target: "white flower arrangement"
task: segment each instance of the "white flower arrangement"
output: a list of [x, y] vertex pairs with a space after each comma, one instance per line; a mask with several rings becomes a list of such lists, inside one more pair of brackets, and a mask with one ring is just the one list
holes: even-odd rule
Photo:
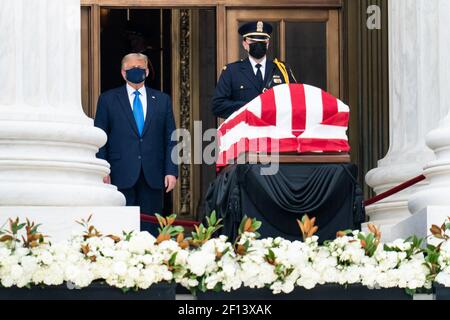
[[[147, 232], [133, 232], [120, 236], [103, 236], [94, 227], [89, 225], [89, 220], [80, 222], [88, 230], [83, 234], [74, 236], [68, 241], [54, 245], [44, 242], [23, 248], [26, 243], [22, 243], [17, 239], [18, 231], [24, 227], [17, 221], [10, 221], [11, 231], [2, 237], [0, 244], [0, 279], [2, 287], [29, 287], [35, 285], [60, 285], [66, 282], [78, 288], [88, 287], [93, 281], [101, 280], [113, 287], [120, 288], [125, 291], [131, 289], [147, 289], [153, 284], [161, 282], [168, 282], [183, 277], [182, 266], [186, 264], [189, 253], [175, 241], [170, 239], [158, 243], [156, 239]], [[37, 228], [33, 232], [38, 235]]]
[[[132, 289], [147, 289], [154, 284], [164, 282], [178, 283], [193, 291], [205, 291], [212, 290], [229, 292], [244, 287], [256, 289], [267, 288], [275, 294], [289, 294], [297, 288], [312, 289], [319, 285], [334, 284], [345, 286], [352, 285], [362, 285], [372, 289], [391, 288], [403, 288], [410, 291], [422, 288], [431, 288], [433, 280], [445, 286], [450, 287], [450, 222], [440, 228], [433, 225], [432, 234], [443, 241], [439, 246], [422, 249], [422, 240], [414, 237], [385, 244], [380, 243], [381, 234], [375, 226], [370, 226], [369, 232], [349, 231], [338, 232], [336, 239], [320, 245], [316, 233], [315, 219], [309, 219], [306, 215], [299, 224], [304, 241], [291, 241], [280, 238], [259, 239], [257, 231], [261, 225], [259, 221], [245, 217], [240, 225], [238, 238], [232, 243], [224, 236], [212, 237], [220, 227], [221, 220], [213, 213], [207, 220], [207, 226], [197, 226], [191, 237], [185, 239], [183, 228], [174, 226], [175, 216], [165, 218], [157, 216], [161, 228], [159, 236], [155, 238], [147, 232], [136, 232], [124, 233], [120, 236], [104, 235], [89, 224], [90, 219], [79, 222], [87, 230], [62, 243], [52, 244], [46, 241], [46, 237], [38, 232], [38, 226], [28, 221], [22, 224], [17, 220], [9, 220], [9, 229], [0, 231], [0, 285], [7, 288], [14, 286], [21, 288], [39, 285], [50, 286], [65, 284], [78, 288], [86, 288], [96, 281], [101, 281], [111, 286], [126, 291]], [[24, 231], [26, 235], [19, 241], [19, 233]]]
[[[280, 238], [257, 239], [257, 232], [260, 222], [245, 217], [239, 229], [239, 236], [234, 244], [227, 242], [225, 237], [210, 240], [190, 253], [188, 271], [195, 281], [190, 284], [182, 283], [190, 289], [231, 291], [241, 287], [256, 288], [270, 288], [274, 294], [291, 293], [297, 287], [312, 289], [318, 285], [331, 284], [347, 285], [360, 284], [372, 289], [391, 288], [403, 288], [411, 291], [421, 288], [431, 288], [430, 272], [423, 252], [420, 248], [421, 242], [414, 237], [407, 241], [400, 240], [384, 245], [380, 243], [381, 234], [373, 225], [370, 232], [348, 231], [339, 234], [335, 240], [326, 242], [321, 246], [318, 242], [318, 237], [313, 235], [318, 228], [314, 226], [315, 220], [305, 217], [303, 222], [298, 221], [305, 241], [291, 241]], [[223, 276], [225, 267], [230, 276]]]
[[442, 285], [446, 287], [450, 287], [450, 216], [443, 224], [441, 227], [433, 225], [430, 231], [431, 231], [432, 235], [436, 241], [440, 241], [439, 245], [435, 246], [429, 246], [427, 259], [429, 263], [429, 268], [437, 274], [435, 278], [435, 282]]

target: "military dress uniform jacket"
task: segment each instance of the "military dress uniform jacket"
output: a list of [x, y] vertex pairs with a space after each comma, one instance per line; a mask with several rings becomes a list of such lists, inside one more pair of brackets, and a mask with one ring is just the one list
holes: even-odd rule
[[265, 69], [264, 84], [261, 88], [256, 77], [249, 59], [248, 58], [227, 65], [224, 68], [220, 77], [213, 97], [212, 110], [215, 116], [223, 118], [228, 118], [234, 112], [252, 100], [266, 90], [280, 84], [286, 83], [286, 78], [288, 78], [290, 83], [296, 83], [296, 80], [292, 73], [291, 69], [286, 65], [275, 60], [271, 61], [267, 59]]

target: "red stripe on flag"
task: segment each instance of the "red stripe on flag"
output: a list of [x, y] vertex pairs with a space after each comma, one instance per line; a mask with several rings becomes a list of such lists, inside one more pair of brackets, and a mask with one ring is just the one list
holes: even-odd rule
[[307, 138], [303, 138], [305, 139], [299, 138], [299, 147], [297, 151], [301, 153], [308, 152], [350, 152], [350, 147], [348, 141], [340, 139], [325, 139]]
[[347, 127], [348, 125], [349, 117], [349, 113], [347, 112], [339, 112], [339, 113], [332, 116], [326, 119], [321, 123], [324, 125], [330, 125]]
[[242, 123], [248, 124], [249, 126], [258, 127], [267, 127], [268, 125], [261, 119], [252, 113], [247, 110], [244, 110], [243, 112], [232, 119], [228, 120], [221, 125], [218, 130], [218, 131], [221, 136], [225, 136], [229, 131], [238, 125]]
[[297, 85], [292, 85], [289, 87], [291, 96], [292, 110], [292, 133], [297, 137], [304, 132], [306, 124], [306, 103], [304, 87], [301, 83]]
[[246, 122], [248, 110], [243, 110], [242, 112], [237, 115], [233, 118], [225, 121], [218, 129], [218, 130], [220, 133], [220, 134], [224, 135], [230, 130], [240, 123], [245, 122]]
[[[237, 142], [233, 144], [230, 148], [225, 151], [219, 153], [216, 165], [217, 167], [221, 167], [230, 164], [230, 161], [235, 162], [234, 160], [238, 158], [239, 155], [245, 152], [255, 152], [259, 153], [263, 152], [267, 153], [276, 152], [274, 153], [283, 152], [292, 152], [297, 150], [298, 142], [296, 138], [289, 138], [277, 139], [266, 137], [268, 138], [258, 138], [252, 139], [242, 138]], [[245, 144], [246, 148], [242, 148]]]
[[322, 121], [327, 121], [328, 118], [338, 113], [338, 104], [337, 99], [326, 92], [322, 90], [322, 96], [323, 112], [323, 116]]
[[268, 90], [260, 96], [261, 98], [261, 120], [262, 120], [268, 125], [276, 125], [276, 109], [275, 95], [274, 90]]

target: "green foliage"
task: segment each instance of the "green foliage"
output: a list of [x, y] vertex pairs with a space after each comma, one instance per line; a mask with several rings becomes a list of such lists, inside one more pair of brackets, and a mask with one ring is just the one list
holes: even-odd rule
[[413, 296], [416, 294], [416, 289], [412, 289], [406, 288], [405, 291], [408, 295]]
[[358, 238], [361, 242], [362, 246], [365, 250], [367, 256], [372, 257], [377, 249], [377, 248], [379, 244], [379, 239], [377, 239], [373, 233], [369, 233], [366, 235], [362, 234], [364, 233], [358, 233]]
[[259, 230], [262, 225], [262, 222], [257, 220], [254, 218], [250, 218], [245, 215], [241, 221], [238, 231], [238, 235], [241, 236], [246, 232], [254, 233], [257, 239], [261, 236], [260, 235], [257, 231]]
[[173, 214], [167, 217], [163, 217], [159, 214], [155, 214], [156, 217], [160, 226], [159, 230], [160, 234], [167, 234], [171, 237], [177, 236], [180, 233], [184, 232], [184, 228], [181, 226], [174, 226], [172, 225], [173, 223], [176, 219], [177, 215]]
[[126, 241], [130, 241], [132, 237], [133, 233], [133, 231], [128, 232], [124, 231], [122, 232], [124, 240]]
[[439, 263], [440, 249], [441, 245], [437, 246], [429, 245], [428, 244], [424, 251], [425, 255], [425, 262], [426, 260], [425, 266], [429, 269], [430, 273], [429, 277], [428, 275], [428, 280], [434, 280], [434, 279], [441, 270]]
[[19, 231], [21, 231], [26, 225], [26, 223], [20, 223], [18, 216], [15, 220], [11, 219], [8, 220], [8, 229], [4, 229], [4, 225], [0, 233], [0, 242], [2, 242], [6, 243], [9, 248], [13, 250], [16, 248], [16, 243], [20, 242], [19, 237]]
[[207, 226], [206, 227], [202, 224], [195, 226], [195, 231], [191, 232], [192, 238], [188, 240], [193, 246], [198, 247], [205, 243], [212, 238], [213, 234], [224, 226], [220, 224], [222, 221], [222, 219], [217, 219], [216, 213], [217, 212], [213, 211], [210, 216], [206, 218], [207, 222]]
[[265, 257], [268, 262], [270, 263], [274, 263], [276, 259], [275, 252], [274, 254], [273, 250], [269, 249], [268, 252]]
[[423, 242], [424, 244], [425, 239], [417, 237], [418, 236], [411, 236], [404, 241], [405, 243], [409, 242], [411, 245], [409, 249], [404, 251], [396, 247], [392, 247], [385, 244], [384, 246], [384, 250], [389, 252], [404, 252], [408, 255], [407, 256], [408, 259], [414, 255], [423, 252], [422, 248]]

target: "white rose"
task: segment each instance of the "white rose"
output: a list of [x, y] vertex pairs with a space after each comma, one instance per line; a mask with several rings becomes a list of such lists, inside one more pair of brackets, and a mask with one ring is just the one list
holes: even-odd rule
[[17, 264], [11, 267], [10, 273], [10, 277], [15, 280], [20, 279], [23, 275], [23, 267]]
[[129, 249], [132, 253], [143, 254], [147, 251], [151, 250], [151, 249], [154, 245], [155, 239], [149, 232], [145, 231], [132, 236], [132, 237], [129, 242]]
[[152, 264], [154, 260], [152, 255], [148, 254], [141, 256], [141, 260], [145, 265], [149, 265]]
[[4, 277], [1, 279], [1, 283], [3, 287], [8, 288], [12, 287], [14, 284], [14, 280], [10, 277]]
[[27, 255], [31, 252], [30, 251], [28, 248], [24, 248], [20, 247], [16, 249], [14, 254], [19, 257], [22, 257]]
[[179, 250], [179, 246], [177, 242], [172, 240], [166, 240], [168, 241], [164, 241], [158, 245], [159, 249], [160, 250], [164, 251], [166, 250], [170, 252], [178, 251]]
[[205, 253], [202, 251], [198, 251], [193, 253], [189, 256], [187, 260], [188, 266], [191, 272], [198, 276], [202, 275], [206, 272], [208, 265], [213, 264], [215, 260], [215, 254]]
[[127, 275], [129, 278], [134, 280], [138, 278], [140, 274], [139, 269], [135, 267], [132, 267], [128, 269]]
[[118, 261], [113, 264], [113, 272], [119, 276], [124, 276], [127, 272], [127, 266], [125, 262], [121, 261]]

